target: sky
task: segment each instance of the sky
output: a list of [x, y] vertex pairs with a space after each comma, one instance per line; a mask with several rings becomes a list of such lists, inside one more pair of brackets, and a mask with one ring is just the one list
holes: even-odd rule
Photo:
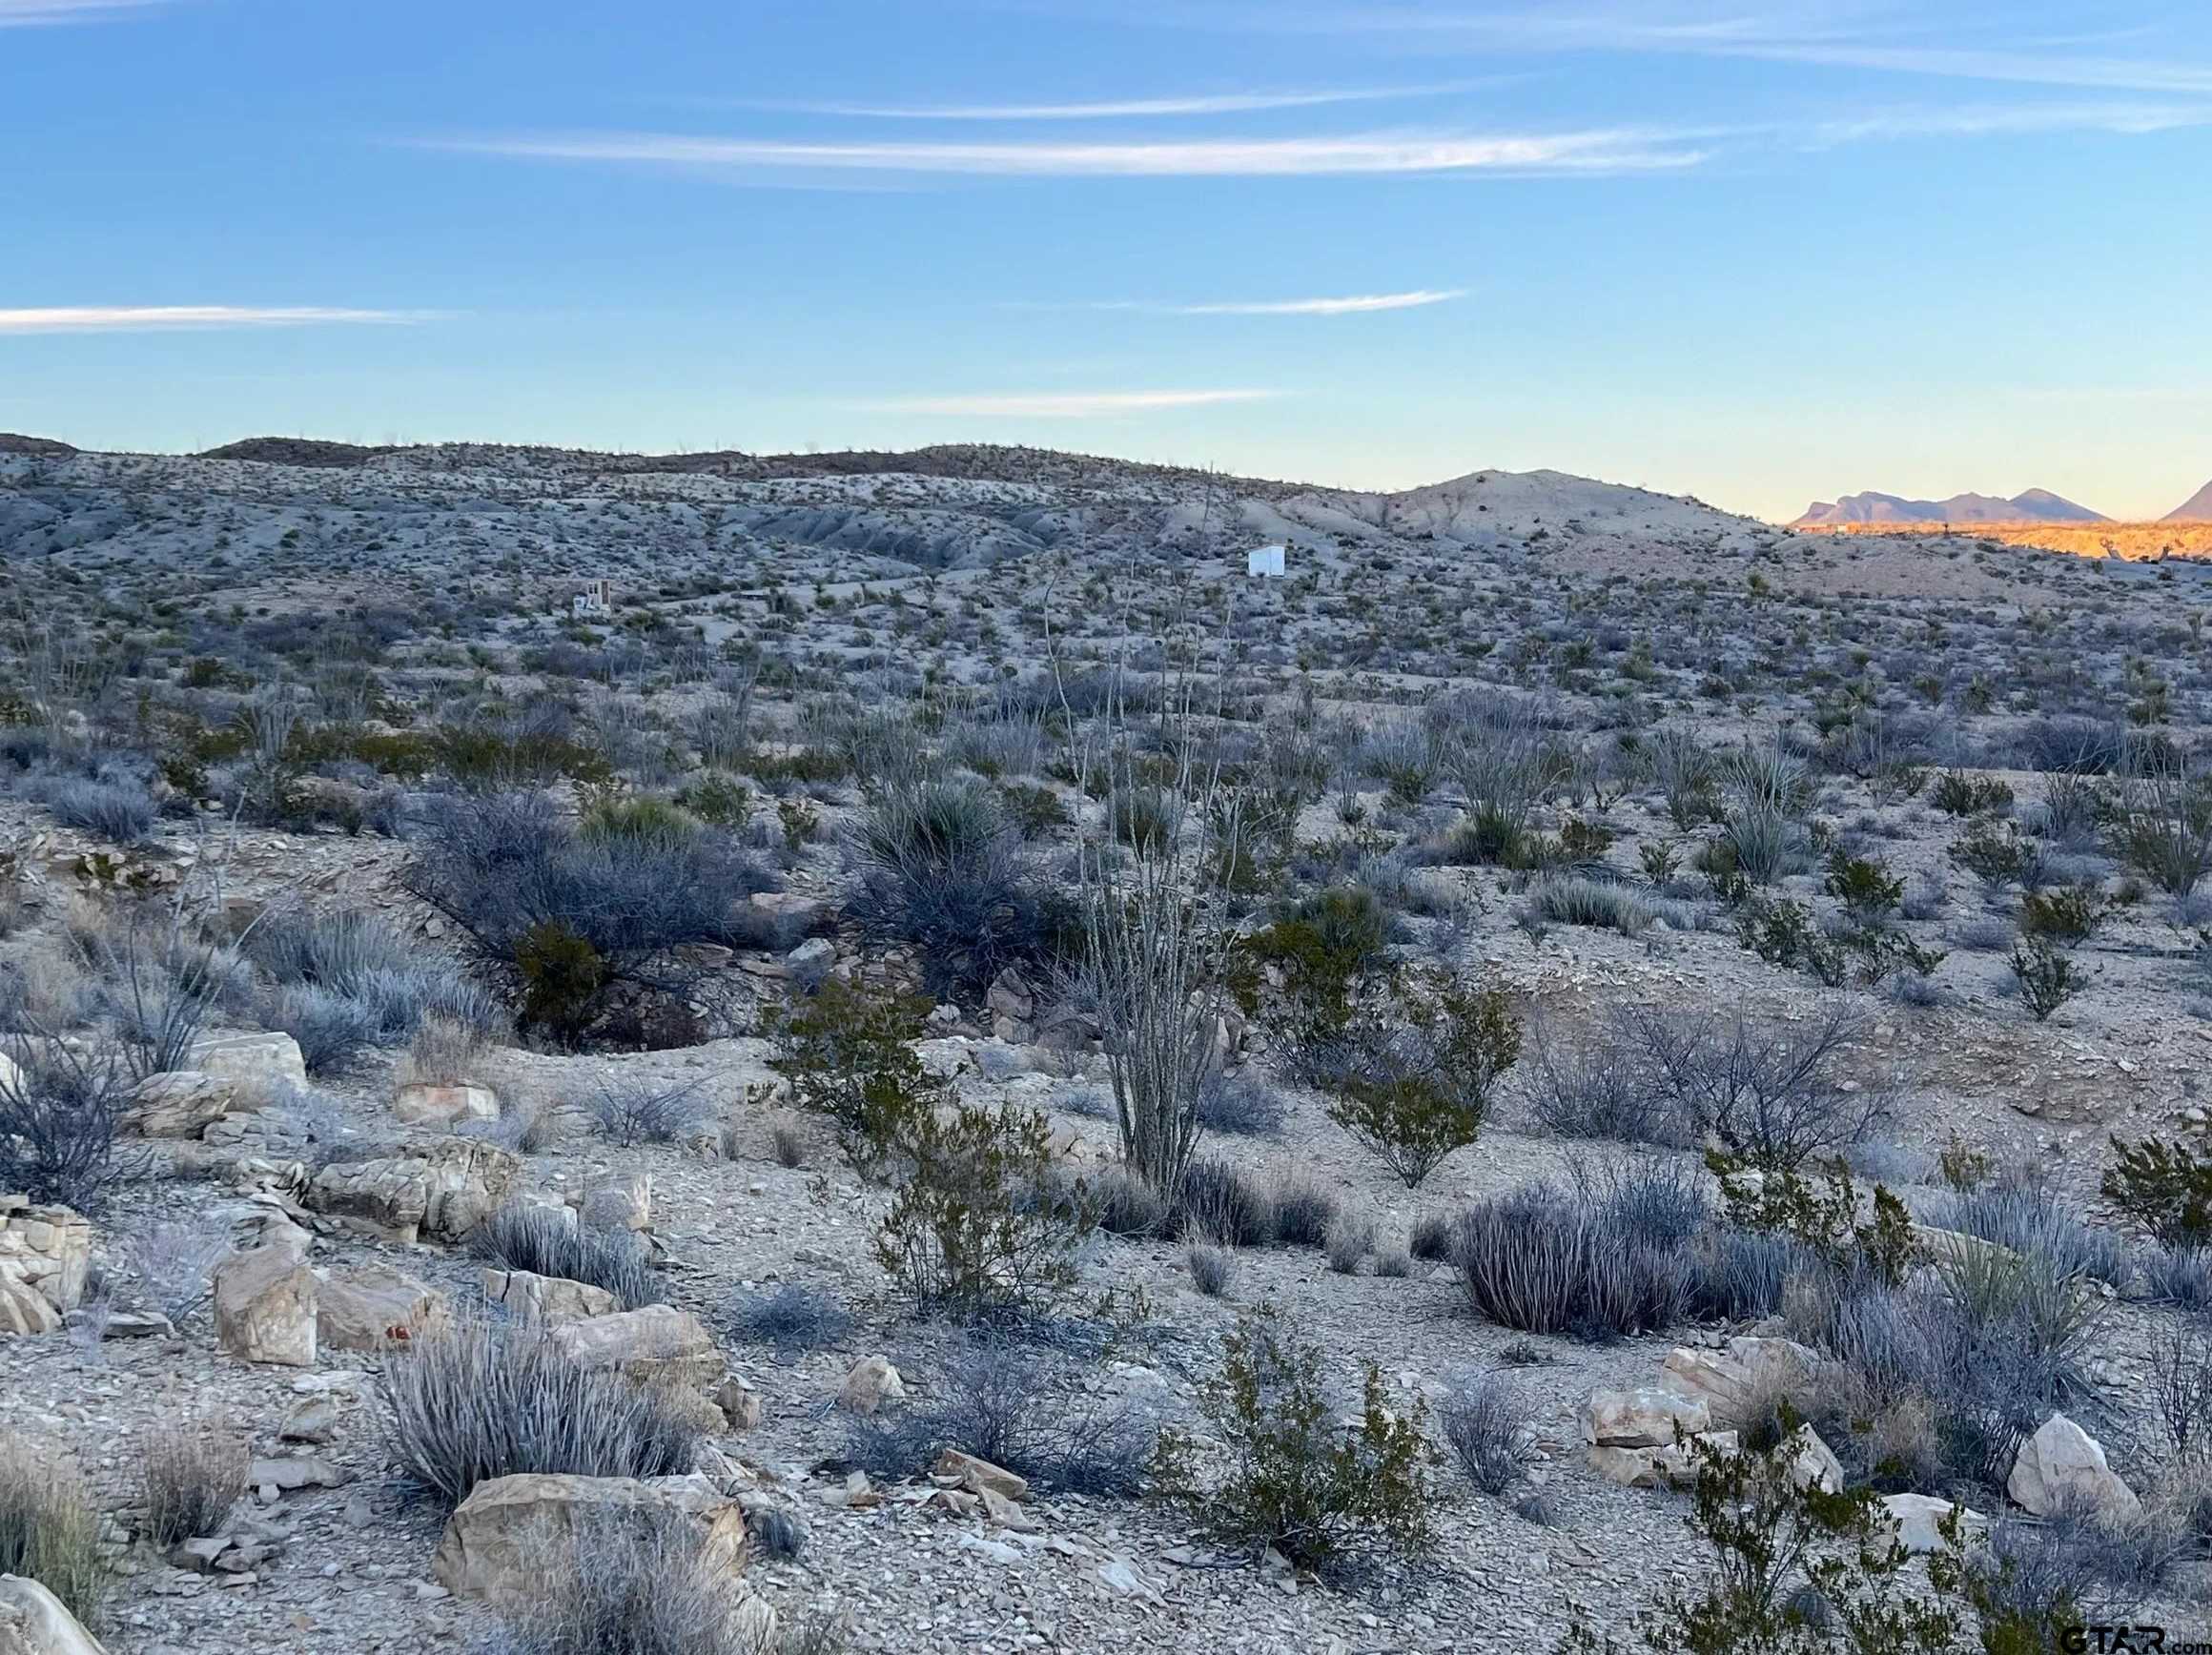
[[2116, 518], [2161, 516], [2212, 478], [2212, 9], [2201, 0], [0, 0], [0, 427], [112, 450], [192, 450], [259, 433], [365, 441], [517, 440], [627, 450], [885, 448], [964, 440], [1032, 443], [1346, 486], [1398, 489], [1485, 468], [1556, 467], [1783, 520], [1836, 494], [2056, 491]]

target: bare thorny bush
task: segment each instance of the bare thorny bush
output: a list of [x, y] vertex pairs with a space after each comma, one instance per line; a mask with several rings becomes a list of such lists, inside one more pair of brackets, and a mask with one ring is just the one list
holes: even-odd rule
[[[1167, 673], [1155, 717], [1141, 728], [1133, 713], [1127, 650], [1113, 663], [1100, 713], [1087, 727], [1069, 704], [1066, 664], [1055, 650], [1053, 664], [1076, 786], [1087, 795], [1128, 800], [1156, 786], [1168, 806], [1163, 831], [1139, 835], [1124, 849], [1109, 834], [1084, 839], [1077, 846], [1084, 958], [1075, 971], [1074, 992], [1097, 1020], [1109, 1071], [1123, 1157], [1136, 1175], [1163, 1195], [1177, 1191], [1200, 1136], [1199, 1099], [1218, 1064], [1217, 1032], [1228, 999], [1227, 968], [1233, 940], [1223, 879], [1244, 854], [1245, 801], [1225, 781], [1220, 756], [1204, 739], [1210, 723], [1220, 719], [1226, 686], [1202, 673], [1202, 641], [1196, 626], [1177, 626], [1171, 615]], [[1140, 766], [1140, 746], [1147, 735], [1162, 763]]]

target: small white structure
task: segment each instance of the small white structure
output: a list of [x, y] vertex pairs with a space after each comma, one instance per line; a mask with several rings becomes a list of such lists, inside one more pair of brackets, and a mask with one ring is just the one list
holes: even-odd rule
[[580, 620], [608, 618], [611, 613], [612, 600], [611, 580], [601, 578], [590, 582], [572, 599], [572, 618]]
[[1282, 577], [1285, 573], [1285, 547], [1281, 544], [1270, 544], [1251, 549], [1248, 554], [1247, 568], [1248, 577]]

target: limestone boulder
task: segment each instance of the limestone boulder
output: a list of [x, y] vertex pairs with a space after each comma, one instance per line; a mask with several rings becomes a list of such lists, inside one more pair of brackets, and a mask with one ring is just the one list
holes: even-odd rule
[[235, 1081], [241, 1090], [250, 1091], [288, 1087], [305, 1090], [307, 1077], [302, 1052], [296, 1039], [288, 1033], [275, 1032], [207, 1038], [192, 1045], [186, 1069]]
[[905, 1395], [901, 1376], [887, 1357], [879, 1354], [863, 1359], [850, 1369], [839, 1391], [838, 1405], [850, 1413], [873, 1416], [886, 1403], [902, 1400]]
[[2067, 1510], [2092, 1513], [2105, 1522], [2125, 1522], [2140, 1515], [2140, 1500], [2109, 1466], [2103, 1446], [2062, 1412], [2054, 1414], [2020, 1446], [2007, 1482], [2007, 1494], [2023, 1508], [2038, 1516], [2052, 1516]]
[[636, 1381], [686, 1390], [698, 1390], [721, 1379], [727, 1364], [708, 1329], [694, 1314], [663, 1303], [638, 1309], [552, 1324], [548, 1336], [573, 1360], [584, 1368], [618, 1370]]
[[1792, 1485], [1799, 1489], [1817, 1488], [1826, 1493], [1836, 1493], [1842, 1490], [1845, 1481], [1843, 1468], [1833, 1453], [1810, 1424], [1802, 1424], [1782, 1443], [1780, 1449]]
[[[1910, 1552], [1922, 1555], [1947, 1549], [1941, 1530], [1954, 1512], [1963, 1510], [1939, 1498], [1912, 1492], [1884, 1497], [1880, 1502], [1899, 1543]], [[1959, 1520], [1962, 1539], [1971, 1542], [1987, 1530], [1987, 1519], [1981, 1514], [1965, 1509]]]
[[237, 1082], [234, 1078], [195, 1071], [175, 1071], [150, 1075], [134, 1089], [131, 1105], [122, 1121], [123, 1131], [146, 1138], [196, 1140], [232, 1112], [237, 1103]]
[[1713, 1420], [1710, 1409], [1704, 1400], [1683, 1397], [1668, 1390], [1647, 1388], [1628, 1391], [1600, 1391], [1591, 1395], [1585, 1419], [1585, 1441], [1592, 1446], [1625, 1448], [1670, 1447], [1681, 1438], [1712, 1430]]
[[395, 1117], [403, 1125], [449, 1128], [467, 1123], [498, 1120], [501, 1113], [499, 1098], [491, 1088], [471, 1083], [436, 1084], [411, 1083], [398, 1088], [393, 1106]]
[[518, 1320], [545, 1323], [581, 1320], [620, 1312], [621, 1302], [612, 1292], [597, 1285], [521, 1271], [509, 1271], [486, 1266], [480, 1275], [486, 1301], [499, 1306]]
[[[1587, 1463], [1600, 1477], [1623, 1486], [1641, 1489], [1684, 1488], [1695, 1485], [1703, 1463], [1690, 1440], [1660, 1446], [1617, 1447], [1599, 1444], [1587, 1448]], [[1704, 1433], [1694, 1440], [1715, 1453], [1732, 1454], [1739, 1450], [1739, 1434], [1731, 1430]]]
[[697, 1476], [642, 1480], [523, 1474], [480, 1481], [449, 1519], [431, 1565], [436, 1580], [455, 1595], [511, 1611], [543, 1602], [548, 1578], [573, 1567], [590, 1567], [594, 1552], [621, 1534], [653, 1535], [674, 1525], [692, 1537], [707, 1568], [735, 1575], [743, 1569], [747, 1557], [745, 1522], [741, 1507]]
[[218, 1344], [225, 1353], [247, 1362], [300, 1367], [313, 1366], [317, 1360], [319, 1281], [305, 1260], [304, 1247], [287, 1237], [235, 1254], [215, 1268], [213, 1278], [215, 1316]]
[[391, 1267], [373, 1265], [330, 1272], [321, 1281], [318, 1297], [318, 1340], [324, 1348], [356, 1352], [378, 1351], [411, 1341], [445, 1312], [445, 1295]]
[[33, 1288], [0, 1277], [0, 1337], [37, 1337], [58, 1332], [64, 1325], [64, 1316]]
[[651, 1232], [654, 1187], [651, 1173], [638, 1172], [594, 1184], [579, 1196], [578, 1211], [582, 1222], [590, 1227], [604, 1229], [622, 1229], [642, 1235]]
[[92, 1233], [90, 1222], [72, 1209], [58, 1205], [31, 1205], [16, 1197], [0, 1196], [0, 1282], [35, 1294], [56, 1312], [66, 1314], [80, 1302], [91, 1261]]
[[1663, 1359], [1660, 1377], [1662, 1388], [1678, 1396], [1705, 1403], [1717, 1426], [1741, 1429], [1779, 1396], [1807, 1393], [1816, 1385], [1825, 1363], [1812, 1349], [1785, 1338], [1734, 1337], [1721, 1351], [1676, 1347]]
[[302, 1200], [309, 1209], [389, 1240], [409, 1245], [421, 1239], [454, 1242], [464, 1238], [519, 1186], [522, 1179], [523, 1166], [516, 1154], [473, 1137], [443, 1137], [393, 1155], [329, 1166], [317, 1174]]
[[0, 1655], [107, 1655], [103, 1645], [93, 1638], [48, 1588], [32, 1579], [0, 1573]]

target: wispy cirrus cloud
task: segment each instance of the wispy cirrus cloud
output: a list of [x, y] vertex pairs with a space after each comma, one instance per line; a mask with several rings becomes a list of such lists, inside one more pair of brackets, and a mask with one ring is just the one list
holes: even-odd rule
[[1602, 52], [1746, 58], [1936, 78], [2160, 94], [2212, 94], [2212, 63], [2181, 60], [2169, 52], [2114, 52], [2111, 48], [2150, 41], [2157, 31], [2117, 20], [2095, 32], [2049, 36], [2017, 32], [1937, 34], [1943, 21], [1878, 6], [1773, 3], [1702, 7], [1678, 0], [1619, 0], [1576, 6], [1521, 6], [1281, 0], [1263, 5], [1248, 0], [1178, 5], [1152, 10], [1155, 21], [1293, 33], [1390, 36], [1437, 49], [1527, 54]]
[[72, 334], [112, 332], [142, 332], [354, 324], [404, 325], [441, 319], [450, 313], [319, 307], [158, 306], [68, 306], [0, 309], [0, 335]]
[[2212, 126], [2212, 100], [2201, 103], [2097, 102], [1877, 109], [1848, 116], [1823, 118], [1801, 127], [1776, 129], [1777, 134], [1816, 146], [1864, 141], [1936, 136], [1980, 137], [2076, 132], [2136, 135]]
[[934, 395], [875, 399], [848, 405], [855, 411], [981, 418], [1087, 419], [1270, 399], [1281, 394], [1270, 389], [1231, 389], [1137, 390], [996, 393]]
[[653, 166], [736, 174], [804, 170], [831, 173], [870, 172], [1008, 177], [1276, 177], [1468, 173], [1605, 174], [1694, 167], [1707, 153], [1685, 135], [1600, 130], [1528, 134], [1391, 133], [1252, 139], [968, 143], [873, 141], [813, 142], [633, 133], [501, 135], [418, 140], [425, 148], [523, 158]]
[[1063, 121], [1148, 117], [1199, 116], [1304, 109], [1354, 103], [1392, 101], [1446, 95], [1491, 83], [1482, 78], [1420, 85], [1268, 92], [1250, 92], [1054, 102], [935, 104], [739, 99], [735, 107], [803, 114], [907, 121], [981, 122]]
[[1272, 300], [1175, 303], [1133, 300], [1098, 301], [1086, 304], [1049, 307], [1189, 317], [1232, 316], [1263, 317], [1345, 316], [1420, 308], [1464, 298], [1466, 289], [1421, 289], [1395, 293]]
[[0, 0], [0, 29], [14, 27], [36, 27], [110, 20], [165, 4], [167, 0]]

